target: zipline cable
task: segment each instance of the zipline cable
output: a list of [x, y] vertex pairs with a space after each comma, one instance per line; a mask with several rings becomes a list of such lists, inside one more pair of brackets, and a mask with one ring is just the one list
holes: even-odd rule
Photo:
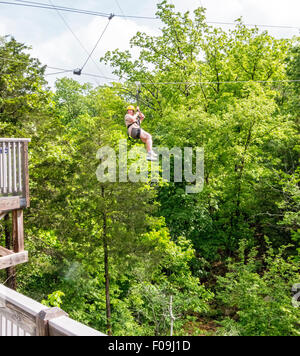
[[[69, 71], [69, 69], [65, 69], [57, 67], [47, 66], [47, 69], [62, 70], [60, 71], [66, 70], [64, 71]], [[70, 71], [72, 71], [71, 69]]]
[[96, 44], [91, 52], [88, 57], [84, 64], [81, 68], [80, 73], [84, 69], [88, 62], [91, 57], [98, 46], [105, 33], [106, 32], [111, 21], [114, 16], [115, 15], [111, 14], [108, 19], [108, 22], [100, 36]]
[[[287, 80], [262, 80], [228, 81], [211, 81], [189, 82], [135, 82], [131, 84], [138, 85], [136, 84], [143, 85], [201, 85], [222, 84], [230, 84], [253, 83], [253, 82], [260, 83], [280, 83], [285, 82], [289, 83], [296, 82], [300, 82], [300, 79], [291, 80], [285, 79]], [[118, 81], [114, 78], [88, 73], [82, 73], [82, 75], [100, 78], [111, 80], [112, 82], [103, 83], [105, 84], [118, 83], [123, 85], [124, 83]], [[62, 72], [73, 72], [73, 69], [67, 69], [56, 67], [46, 65], [48, 69], [59, 70]], [[0, 59], [11, 61], [16, 63], [20, 62], [23, 63], [26, 62], [21, 60], [10, 58], [0, 56]]]
[[[41, 8], [44, 9], [53, 10], [57, 9], [61, 11], [69, 12], [88, 15], [94, 16], [105, 17], [109, 17], [111, 14], [87, 10], [78, 9], [58, 6], [52, 7], [45, 4], [36, 2], [20, 0], [14, 0], [17, 2], [0, 1], [1, 4], [12, 5]], [[255, 24], [244, 24], [245, 26], [252, 27], [279, 28], [283, 29], [287, 29], [300, 30], [300, 27], [295, 26], [279, 25]], [[122, 18], [142, 19], [153, 20], [160, 20], [160, 18], [158, 17], [138, 16], [136, 15], [115, 14], [114, 16]], [[236, 25], [236, 22], [227, 22], [207, 21], [208, 24], [225, 25]]]
[[108, 77], [104, 76], [100, 76], [95, 74], [85, 73], [83, 73], [80, 75], [93, 77], [106, 79], [114, 81], [116, 79]]
[[1, 3], [10, 5], [14, 5], [27, 7], [38, 8], [53, 10], [57, 9], [62, 11], [76, 13], [90, 15], [103, 17], [107, 17], [107, 14], [103, 13], [85, 10], [78, 9], [65, 7], [59, 6], [55, 6], [55, 8], [52, 7], [46, 4], [29, 1], [15, 0], [16, 2], [1, 1]]
[[[132, 83], [131, 81], [131, 84], [135, 86], [135, 91], [137, 87], [137, 84], [142, 85], [192, 85], [196, 86], [199, 85], [205, 85], [226, 84], [235, 84], [256, 83], [267, 83], [271, 84], [276, 83], [293, 83], [300, 82], [300, 78], [295, 80], [256, 80], [234, 81], [214, 81], [192, 82], [138, 82]], [[120, 84], [124, 85], [126, 83], [124, 83], [116, 81], [115, 82], [111, 82], [103, 83], [104, 84]]]
[[[75, 39], [79, 44], [88, 56], [90, 54], [81, 41], [72, 29], [64, 17], [60, 12], [59, 10], [54, 7], [57, 6], [51, 1], [53, 0], [48, 0], [52, 7], [55, 8], [55, 9], [58, 15], [61, 19], [65, 25], [71, 33]], [[91, 58], [97, 69], [101, 75], [105, 75], [103, 73], [96, 62], [93, 58]], [[98, 82], [97, 84], [99, 84]]]
[[[84, 73], [84, 72], [80, 75], [94, 77], [98, 78], [105, 79], [113, 81], [117, 81], [116, 78], [109, 77], [107, 76], [88, 73]], [[72, 72], [75, 70], [73, 69], [69, 69], [51, 66], [45, 65], [43, 66], [46, 66], [46, 69], [58, 70], [60, 72], [58, 72], [59, 74], [67, 72]], [[5, 57], [1, 57], [0, 55], [0, 60], [5, 60], [16, 63], [26, 63], [26, 62], [21, 60]], [[56, 73], [48, 73], [44, 75], [53, 75]]]
[[117, 5], [117, 6], [119, 9], [122, 15], [125, 17], [126, 21], [128, 21], [128, 20], [125, 14], [124, 13], [124, 12], [119, 3], [118, 0], [115, 0], [115, 2]]
[[[256, 82], [261, 83], [284, 82], [299, 82], [300, 80], [300, 79], [294, 80], [290, 80], [286, 79], [288, 80], [256, 80], [234, 81], [211, 81], [189, 82], [136, 82], [133, 84], [137, 85], [137, 83], [145, 85], [193, 85], [214, 84], [232, 84], [245, 83]], [[123, 84], [123, 83], [117, 81], [117, 80], [118, 79], [105, 76], [101, 76], [96, 74], [86, 73], [82, 73], [82, 75], [90, 76], [112, 80], [113, 82]], [[69, 72], [73, 71], [73, 69], [69, 69], [51, 66], [46, 65], [48, 70], [49, 69], [64, 71], [69, 71]], [[25, 63], [25, 61], [17, 59], [5, 57], [0, 56], [0, 59], [6, 60], [18, 63], [18, 62]]]
[[252, 83], [269, 83], [290, 82], [300, 82], [300, 79], [296, 80], [255, 80], [235, 81], [219, 81], [189, 82], [142, 82], [139, 84], [146, 85], [201, 85], [222, 84], [231, 84]]
[[[287, 79], [285, 80], [262, 80], [228, 81], [211, 81], [189, 82], [136, 82], [132, 83], [136, 86], [139, 85], [201, 85], [224, 84], [231, 84], [254, 83], [295, 83], [300, 82], [300, 79], [291, 80]], [[119, 81], [114, 78], [107, 77], [89, 73], [80, 73], [83, 75], [93, 77], [101, 78], [111, 80], [111, 82], [103, 83], [104, 84], [110, 84], [117, 83], [119, 84], [125, 84]], [[59, 74], [69, 72], [73, 72], [73, 69], [68, 69], [56, 67], [45, 65], [47, 69], [60, 70]], [[25, 63], [25, 61], [12, 58], [4, 57], [0, 56], [0, 59], [10, 61], [17, 63]], [[49, 73], [48, 75], [53, 75], [56, 73]]]
[[50, 76], [55, 75], [64, 74], [68, 72], [72, 72], [72, 70], [63, 70], [65, 71], [60, 71], [58, 72], [45, 74], [45, 76]]
[[82, 48], [83, 50], [87, 52], [87, 51], [84, 46], [80, 39], [78, 37], [72, 29], [68, 23], [54, 4], [51, 0], [48, 0], [51, 5], [56, 11], [58, 15], [64, 23], [65, 25], [68, 29], [79, 44]]
[[[256, 80], [234, 81], [211, 81], [189, 82], [135, 82], [131, 84], [138, 85], [136, 84], [143, 85], [201, 85], [222, 84], [230, 84], [253, 83], [253, 82], [260, 83], [280, 83], [284, 82], [291, 83], [296, 82], [294, 83], [300, 82], [300, 79], [291, 80], [285, 79], [287, 80]], [[113, 78], [90, 73], [80, 73], [83, 75], [93, 77], [101, 78], [111, 80], [111, 82], [103, 83], [104, 84], [113, 84], [111, 83], [125, 84]], [[64, 68], [54, 67], [46, 65], [48, 69], [58, 70], [62, 72], [72, 72], [74, 69], [68, 69]], [[16, 59], [4, 57], [0, 57], [0, 59], [6, 60], [18, 63], [19, 62], [24, 62], [24, 61]]]

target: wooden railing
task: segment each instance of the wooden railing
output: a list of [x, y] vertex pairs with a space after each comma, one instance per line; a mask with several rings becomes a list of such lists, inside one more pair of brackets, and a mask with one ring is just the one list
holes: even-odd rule
[[29, 182], [28, 159], [28, 144], [31, 139], [16, 139], [0, 138], [0, 198], [19, 197], [21, 206], [22, 208], [29, 207], [30, 202], [29, 199]]
[[73, 320], [69, 318], [67, 314], [58, 308], [49, 308], [4, 286], [0, 284], [0, 336], [106, 336], [106, 335]]

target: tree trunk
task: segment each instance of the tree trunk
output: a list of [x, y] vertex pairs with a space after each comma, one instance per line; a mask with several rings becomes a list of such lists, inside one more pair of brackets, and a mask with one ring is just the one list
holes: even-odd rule
[[[6, 285], [10, 288], [14, 290], [18, 289], [17, 288], [16, 277], [16, 269], [15, 267], [11, 267], [6, 269], [7, 278]], [[5, 225], [5, 246], [7, 249], [11, 249], [12, 245], [11, 236], [11, 234], [9, 230], [9, 216], [8, 214], [4, 217]]]
[[[112, 336], [111, 315], [110, 293], [110, 286], [109, 265], [109, 256], [107, 238], [107, 218], [105, 210], [103, 213], [103, 242], [104, 256], [105, 276], [105, 280], [106, 302], [106, 308], [107, 326], [108, 336]], [[102, 188], [102, 196], [104, 199], [105, 195], [105, 190], [106, 189]]]
[[173, 296], [170, 296], [169, 313], [170, 311], [170, 336], [173, 337], [174, 329], [174, 323], [176, 319], [175, 318], [173, 314]]

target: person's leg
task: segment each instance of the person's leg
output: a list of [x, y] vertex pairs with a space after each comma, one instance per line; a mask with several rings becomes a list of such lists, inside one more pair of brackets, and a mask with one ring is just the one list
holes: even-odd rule
[[140, 138], [142, 141], [142, 142], [146, 144], [147, 152], [150, 153], [152, 152], [153, 143], [152, 140], [152, 136], [150, 134], [143, 130], [141, 130]]

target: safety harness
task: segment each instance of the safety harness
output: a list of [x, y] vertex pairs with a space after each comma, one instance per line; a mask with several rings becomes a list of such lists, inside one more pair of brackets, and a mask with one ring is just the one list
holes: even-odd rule
[[129, 130], [129, 128], [135, 124], [138, 124], [139, 127], [141, 127], [141, 123], [139, 118], [138, 117], [137, 121], [136, 121], [131, 124], [127, 126], [127, 130]]
[[[140, 139], [141, 127], [140, 117], [139, 119], [138, 117], [137, 121], [136, 121], [133, 123], [127, 126], [127, 133], [130, 140], [132, 138], [136, 139]], [[129, 135], [129, 131], [130, 127], [134, 125], [135, 124], [136, 124], [140, 127], [139, 128], [137, 132], [137, 136], [135, 137], [133, 137]]]

